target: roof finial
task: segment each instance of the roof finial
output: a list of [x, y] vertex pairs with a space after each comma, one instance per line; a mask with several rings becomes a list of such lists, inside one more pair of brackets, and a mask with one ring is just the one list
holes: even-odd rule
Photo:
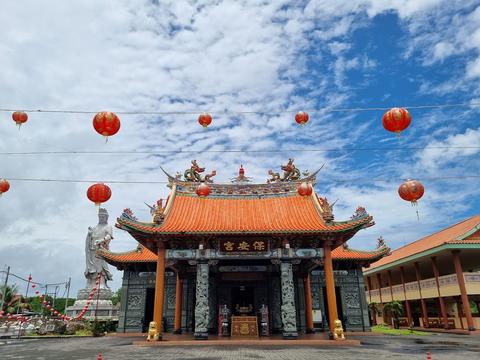
[[243, 167], [243, 164], [241, 164], [239, 170], [238, 174], [240, 174], [236, 177], [231, 179], [231, 182], [236, 183], [241, 183], [250, 182], [251, 180], [251, 178], [245, 176], [245, 171]]

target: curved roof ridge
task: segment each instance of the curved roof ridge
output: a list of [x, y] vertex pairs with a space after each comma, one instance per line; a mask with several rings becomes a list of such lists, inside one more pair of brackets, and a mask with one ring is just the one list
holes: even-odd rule
[[420, 242], [425, 239], [436, 235], [453, 228], [461, 224], [473, 219], [473, 218], [478, 217], [480, 223], [480, 215], [474, 215], [472, 216], [467, 218], [451, 225], [447, 227], [434, 232], [434, 233], [427, 235], [407, 244], [401, 246], [393, 250], [392, 249], [392, 254], [402, 249], [415, 245], [416, 243]]
[[461, 235], [466, 233], [471, 230], [480, 223], [480, 215], [474, 215], [440, 230], [393, 250], [389, 255], [375, 263], [374, 262], [369, 270], [395, 262], [423, 252], [454, 241]]

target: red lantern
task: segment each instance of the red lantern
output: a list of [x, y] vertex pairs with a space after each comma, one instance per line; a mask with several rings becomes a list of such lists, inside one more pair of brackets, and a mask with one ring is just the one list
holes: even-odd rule
[[206, 128], [212, 123], [212, 117], [210, 114], [206, 113], [203, 113], [199, 115], [198, 120], [199, 124]]
[[[407, 180], [402, 184], [401, 184], [398, 190], [399, 195], [403, 200], [410, 201], [413, 206], [417, 206], [417, 202], [424, 194], [424, 187], [419, 180]], [[417, 218], [419, 218], [418, 209], [417, 212]]]
[[87, 197], [98, 206], [102, 203], [103, 203], [109, 200], [111, 196], [111, 189], [106, 185], [102, 183], [98, 183], [89, 187], [87, 191]]
[[313, 189], [312, 185], [309, 183], [303, 182], [298, 186], [297, 190], [298, 194], [306, 197], [312, 195]]
[[196, 194], [200, 197], [207, 197], [210, 193], [210, 188], [207, 184], [203, 183], [199, 184], [196, 189]]
[[398, 135], [410, 125], [411, 121], [411, 116], [407, 110], [403, 108], [392, 108], [383, 115], [382, 120], [383, 125], [385, 129]]
[[12, 118], [16, 123], [19, 127], [28, 120], [28, 116], [27, 113], [20, 111], [16, 111], [12, 114]]
[[309, 121], [309, 117], [308, 113], [307, 113], [303, 111], [299, 111], [295, 116], [295, 120], [297, 123], [303, 127]]
[[416, 205], [417, 201], [424, 195], [424, 186], [417, 180], [407, 180], [402, 184], [401, 184], [398, 190], [399, 195], [403, 200], [410, 201], [412, 205]]
[[4, 179], [0, 179], [0, 196], [4, 193], [8, 191], [10, 189], [10, 185], [8, 181]]
[[106, 137], [114, 135], [119, 131], [121, 125], [120, 121], [118, 117], [115, 113], [111, 112], [100, 112], [95, 115], [93, 121], [93, 125], [96, 131], [100, 134]]

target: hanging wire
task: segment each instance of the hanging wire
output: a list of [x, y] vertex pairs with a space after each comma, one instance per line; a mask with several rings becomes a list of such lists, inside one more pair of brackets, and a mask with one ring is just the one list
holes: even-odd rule
[[[44, 178], [15, 178], [5, 177], [6, 180], [12, 181], [35, 182], [46, 182], [69, 183], [97, 183], [120, 184], [168, 184], [168, 181], [137, 181], [107, 180], [87, 180], [65, 179], [58, 179], [52, 178], [48, 179]], [[340, 183], [344, 182], [355, 183], [364, 182], [362, 183], [371, 182], [383, 182], [404, 181], [406, 178], [369, 178], [344, 179], [328, 179], [322, 178], [322, 182], [329, 182]], [[480, 175], [460, 175], [456, 176], [449, 176], [427, 177], [413, 177], [416, 179], [427, 181], [437, 181], [463, 179], [480, 179]]]
[[480, 149], [480, 146], [427, 146], [425, 147], [359, 147], [337, 148], [288, 149], [243, 150], [239, 149], [211, 150], [186, 150], [182, 149], [142, 151], [131, 150], [107, 151], [38, 151], [16, 152], [0, 152], [0, 156], [7, 156], [20, 155], [24, 156], [45, 155], [131, 155], [147, 155], [178, 154], [183, 153], [187, 154], [196, 153], [269, 153], [292, 152], [343, 152], [366, 151], [407, 151], [430, 150], [468, 149]]
[[[51, 283], [44, 283], [36, 282], [32, 280], [28, 280], [28, 278], [24, 278], [11, 272], [10, 271], [9, 276], [10, 276], [27, 283], [33, 284], [37, 285], [41, 287], [50, 286], [57, 286], [66, 284], [69, 282]], [[2, 270], [0, 270], [0, 274], [1, 273], [6, 275], [7, 273], [6, 271]]]
[[[302, 111], [313, 113], [322, 112], [354, 112], [377, 111], [387, 111], [393, 107], [376, 106], [378, 107], [363, 107], [341, 108], [328, 107], [313, 109], [302, 109]], [[9, 107], [7, 108], [0, 108], [0, 112], [10, 112], [19, 111], [45, 113], [57, 113], [80, 114], [94, 114], [100, 111], [87, 110], [55, 109], [22, 109]], [[122, 115], [197, 115], [202, 113], [206, 110], [196, 111], [140, 111], [113, 111], [117, 114]], [[207, 112], [218, 115], [245, 115], [252, 114], [275, 115], [284, 113], [291, 114], [297, 113], [298, 109], [294, 110], [281, 110], [268, 112], [262, 111], [239, 110], [235, 111], [224, 110], [212, 111]], [[408, 105], [396, 106], [410, 109], [429, 109], [444, 108], [467, 107], [475, 107], [480, 106], [480, 102], [472, 102], [470, 103], [433, 104], [418, 105], [406, 106]]]

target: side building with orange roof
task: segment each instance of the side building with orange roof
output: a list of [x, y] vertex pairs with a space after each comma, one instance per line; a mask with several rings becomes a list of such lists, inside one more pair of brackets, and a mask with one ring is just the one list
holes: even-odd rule
[[394, 301], [402, 302], [404, 313], [400, 320], [400, 326], [412, 326], [428, 328], [461, 329], [472, 331], [480, 328], [480, 216], [476, 215], [444, 229], [397, 249], [364, 270], [367, 299], [370, 305], [371, 319], [376, 323], [391, 323], [392, 320], [388, 313], [383, 311], [384, 304]]
[[160, 337], [163, 331], [191, 333], [195, 339], [207, 339], [210, 333], [224, 336], [249, 337], [282, 333], [284, 338], [295, 339], [299, 333], [320, 330], [333, 333], [335, 320], [340, 320], [347, 331], [364, 331], [370, 328], [362, 271], [362, 267], [376, 261], [390, 250], [384, 246], [372, 251], [359, 251], [347, 248], [346, 242], [360, 230], [373, 225], [373, 218], [360, 207], [348, 221], [335, 221], [327, 200], [318, 196], [313, 189], [317, 174], [300, 173], [291, 159], [281, 175], [270, 171], [271, 178], [264, 184], [252, 184], [242, 166], [237, 177], [227, 184], [214, 184], [211, 178], [216, 172], [202, 177], [203, 170], [194, 160], [190, 169], [174, 177], [167, 174], [171, 191], [165, 204], [160, 200], [151, 209], [152, 221], [140, 222], [128, 208], [117, 220], [116, 227], [130, 233], [139, 243], [137, 249], [124, 253], [101, 251], [97, 252], [112, 265], [124, 271], [118, 332], [143, 332], [154, 325]]

